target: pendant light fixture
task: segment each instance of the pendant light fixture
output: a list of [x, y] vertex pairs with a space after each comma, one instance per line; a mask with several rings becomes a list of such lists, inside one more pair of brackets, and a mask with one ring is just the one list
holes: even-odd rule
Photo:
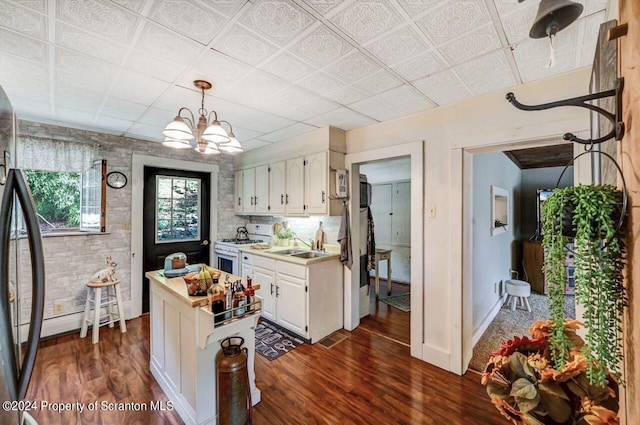
[[583, 5], [569, 0], [541, 0], [536, 17], [529, 33], [530, 38], [536, 39], [549, 37], [550, 49], [550, 58], [546, 67], [553, 67], [555, 62], [554, 39], [557, 33], [578, 19], [583, 10]]
[[[199, 117], [197, 123], [191, 110], [185, 107], [180, 108], [176, 117], [167, 125], [163, 131], [165, 138], [163, 145], [172, 148], [178, 149], [193, 148], [192, 140], [195, 141], [195, 150], [206, 155], [214, 155], [222, 152], [231, 153], [236, 153], [244, 151], [233, 133], [233, 129], [228, 121], [219, 121], [215, 110], [208, 113], [204, 106], [205, 90], [212, 89], [212, 84], [203, 80], [195, 80], [193, 85], [202, 91], [201, 106], [198, 111]], [[230, 129], [229, 133], [222, 127], [222, 123], [226, 123]], [[188, 112], [191, 118], [182, 115], [184, 111]]]

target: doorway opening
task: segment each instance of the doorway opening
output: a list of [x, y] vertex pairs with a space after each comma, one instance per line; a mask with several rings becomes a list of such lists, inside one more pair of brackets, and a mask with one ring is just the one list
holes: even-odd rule
[[[470, 203], [471, 222], [465, 224], [469, 240], [470, 255], [465, 257], [470, 265], [471, 296], [472, 312], [471, 324], [473, 349], [468, 368], [479, 372], [483, 371], [491, 352], [498, 348], [502, 342], [517, 336], [528, 335], [528, 327], [537, 320], [544, 320], [549, 317], [549, 307], [548, 290], [542, 269], [544, 254], [541, 242], [541, 205], [544, 201], [544, 194], [556, 187], [574, 186], [574, 166], [566, 166], [573, 159], [574, 145], [557, 139], [557, 144], [505, 151], [474, 153], [465, 158], [465, 170], [469, 170], [470, 175], [467, 199]], [[567, 317], [575, 316], [575, 300], [572, 293], [574, 275], [567, 273], [566, 302]], [[567, 255], [568, 272], [572, 270], [572, 254]], [[508, 297], [514, 290], [514, 285], [523, 285], [514, 292], [523, 297]], [[498, 208], [502, 208], [504, 213], [498, 224]], [[500, 203], [496, 201], [496, 193], [500, 195]]]
[[[397, 160], [404, 161], [405, 175], [395, 181], [397, 191], [405, 190], [409, 193], [402, 199], [409, 199], [402, 212], [409, 221], [403, 226], [398, 226], [398, 234], [403, 233], [405, 244], [396, 243], [399, 252], [402, 247], [405, 253], [404, 260], [398, 253], [397, 260], [408, 262], [408, 270], [404, 267], [397, 267], [398, 271], [404, 270], [409, 284], [392, 284], [392, 296], [395, 290], [398, 295], [401, 289], [410, 292], [410, 312], [405, 313], [375, 299], [375, 286], [365, 267], [361, 265], [360, 249], [365, 232], [361, 231], [362, 226], [367, 226], [366, 212], [360, 213], [360, 190], [351, 190], [351, 196], [348, 204], [351, 221], [351, 240], [353, 255], [353, 264], [350, 270], [345, 268], [345, 329], [352, 330], [366, 321], [362, 318], [363, 304], [376, 314], [380, 318], [383, 306], [386, 311], [405, 315], [403, 325], [368, 323], [378, 334], [394, 339], [410, 347], [411, 355], [425, 361], [424, 323], [423, 308], [424, 303], [423, 294], [424, 280], [423, 241], [424, 229], [423, 216], [424, 194], [424, 168], [423, 164], [424, 142], [421, 141], [345, 155], [345, 161], [349, 175], [349, 188], [360, 187], [361, 168], [382, 166], [388, 168], [387, 162]], [[385, 264], [380, 275], [380, 297], [387, 295]], [[387, 243], [391, 250], [391, 262], [394, 260], [394, 239], [389, 235]], [[401, 337], [395, 336], [389, 331], [389, 325], [396, 328]], [[367, 286], [361, 286], [368, 278], [371, 284], [367, 294]], [[383, 226], [374, 222], [376, 234]], [[375, 171], [368, 169], [375, 183]], [[368, 274], [361, 280], [363, 273]], [[373, 197], [372, 206], [376, 202]], [[392, 263], [391, 272], [395, 268]], [[397, 279], [395, 275], [391, 280]], [[377, 183], [385, 183], [381, 180]]]
[[[370, 206], [359, 209], [360, 219], [360, 270], [362, 282], [368, 285], [361, 295], [361, 326], [365, 329], [407, 346], [410, 344], [411, 250], [411, 208], [411, 160], [409, 156], [368, 162], [360, 165], [360, 178], [371, 186]], [[376, 254], [373, 259], [362, 258], [362, 253], [367, 252], [365, 248], [368, 212], [369, 207], [373, 220]], [[373, 265], [372, 271], [367, 269]]]

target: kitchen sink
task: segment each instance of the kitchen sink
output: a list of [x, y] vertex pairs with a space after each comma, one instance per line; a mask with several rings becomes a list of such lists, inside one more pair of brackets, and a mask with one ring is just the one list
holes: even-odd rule
[[304, 252], [290, 254], [291, 257], [302, 258], [308, 259], [309, 258], [315, 258], [324, 257], [328, 255], [327, 253], [316, 251], [306, 251]]
[[286, 255], [290, 255], [303, 253], [307, 253], [308, 252], [300, 249], [283, 249], [279, 250], [272, 250], [264, 251], [271, 254]]

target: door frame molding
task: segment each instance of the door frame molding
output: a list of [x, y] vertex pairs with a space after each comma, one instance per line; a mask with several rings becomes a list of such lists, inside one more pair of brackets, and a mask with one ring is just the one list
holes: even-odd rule
[[[345, 165], [350, 174], [349, 187], [359, 187], [359, 167], [361, 163], [394, 158], [404, 156], [411, 156], [411, 281], [411, 293], [410, 346], [411, 356], [424, 360], [429, 361], [428, 351], [424, 346], [424, 310], [423, 293], [424, 271], [424, 250], [423, 245], [424, 235], [423, 207], [424, 203], [424, 141], [409, 143], [349, 154], [345, 155]], [[344, 265], [344, 329], [353, 330], [360, 324], [359, 311], [359, 255], [354, 255], [351, 271]], [[351, 223], [351, 229], [360, 229], [358, 208], [353, 208], [354, 204], [359, 205], [359, 190], [351, 190], [351, 197], [348, 203]], [[351, 245], [356, 247], [360, 246], [359, 232], [351, 232]]]
[[[142, 290], [143, 256], [143, 218], [144, 166], [210, 173], [210, 239], [215, 239], [217, 232], [217, 210], [219, 165], [215, 164], [195, 162], [143, 155], [133, 153], [132, 159], [131, 230], [131, 318], [139, 317], [142, 313]], [[210, 258], [213, 258], [213, 243], [209, 243]]]

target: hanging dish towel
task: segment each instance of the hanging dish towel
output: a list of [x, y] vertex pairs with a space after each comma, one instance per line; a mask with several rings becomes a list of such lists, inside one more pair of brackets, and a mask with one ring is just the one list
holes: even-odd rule
[[346, 202], [343, 202], [343, 208], [342, 219], [339, 231], [337, 240], [340, 244], [340, 261], [347, 267], [351, 269], [352, 264], [353, 260], [352, 255], [351, 240], [351, 236], [349, 220], [349, 213]]
[[373, 218], [370, 207], [367, 207], [367, 253], [368, 259], [367, 266], [367, 270], [374, 270], [376, 265], [375, 257], [376, 249], [375, 239], [374, 232], [374, 223]]

